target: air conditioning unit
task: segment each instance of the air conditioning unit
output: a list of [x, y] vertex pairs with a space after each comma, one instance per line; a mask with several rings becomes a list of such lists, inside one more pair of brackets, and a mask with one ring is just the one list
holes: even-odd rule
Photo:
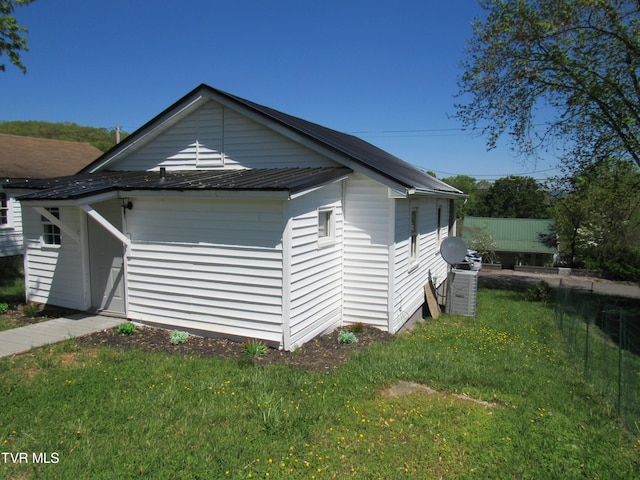
[[478, 278], [478, 271], [452, 268], [449, 273], [447, 292], [447, 313], [456, 314], [475, 317], [476, 313], [477, 288]]

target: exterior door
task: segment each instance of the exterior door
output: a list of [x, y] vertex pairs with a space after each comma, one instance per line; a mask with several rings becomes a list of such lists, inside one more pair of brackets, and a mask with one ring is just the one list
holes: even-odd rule
[[[96, 310], [125, 315], [124, 276], [124, 244], [92, 218], [88, 216], [88, 230], [90, 269], [91, 295], [92, 308]], [[122, 209], [117, 200], [109, 200], [91, 206], [116, 228], [122, 231]]]

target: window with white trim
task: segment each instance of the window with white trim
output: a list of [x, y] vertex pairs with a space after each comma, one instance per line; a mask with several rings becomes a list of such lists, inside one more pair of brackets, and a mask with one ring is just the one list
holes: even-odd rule
[[[61, 233], [60, 228], [51, 222], [50, 220], [43, 216], [41, 216], [41, 221], [43, 226], [43, 230], [42, 241], [44, 245], [61, 245]], [[60, 219], [60, 211], [58, 207], [53, 207], [45, 209], [50, 213], [56, 218]]]
[[2, 192], [0, 194], [0, 227], [4, 227], [9, 226], [10, 217], [9, 206], [9, 201], [6, 193]]
[[334, 241], [334, 231], [335, 227], [334, 210], [332, 209], [319, 209], [318, 212], [318, 243], [330, 243]]
[[418, 207], [412, 207], [410, 214], [410, 257], [411, 263], [417, 263], [419, 259], [419, 245], [418, 222]]

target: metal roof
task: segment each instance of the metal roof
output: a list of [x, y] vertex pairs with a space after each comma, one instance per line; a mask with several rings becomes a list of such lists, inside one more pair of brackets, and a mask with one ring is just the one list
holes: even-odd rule
[[163, 173], [156, 171], [112, 171], [80, 174], [51, 179], [12, 183], [9, 187], [19, 189], [34, 189], [38, 191], [21, 196], [19, 200], [72, 200], [114, 191], [159, 191], [282, 191], [294, 194], [337, 180], [353, 172], [345, 167], [323, 167], [321, 168], [289, 168], [191, 171], [167, 171]]
[[410, 164], [375, 146], [355, 136], [340, 132], [275, 110], [204, 85], [202, 87], [210, 89], [250, 108], [255, 111], [275, 120], [288, 127], [347, 156], [408, 188], [462, 194], [461, 191], [430, 175], [418, 169]]
[[166, 109], [129, 136], [120, 144], [116, 146], [80, 172], [91, 171], [105, 162], [113, 155], [144, 137], [145, 133], [162, 122], [165, 117], [187, 105], [200, 96], [222, 99], [228, 103], [236, 106], [239, 111], [249, 111], [260, 116], [270, 122], [274, 122], [337, 154], [353, 161], [357, 164], [377, 173], [410, 190], [414, 189], [423, 193], [440, 193], [457, 196], [464, 196], [463, 192], [455, 188], [381, 149], [355, 136], [340, 132], [293, 116], [211, 87], [203, 83]]
[[469, 240], [473, 234], [473, 230], [481, 229], [490, 234], [496, 242], [496, 251], [505, 251], [521, 253], [556, 253], [557, 250], [542, 243], [540, 236], [549, 234], [555, 222], [551, 219], [496, 218], [488, 217], [465, 217], [463, 221], [462, 235], [465, 240]]

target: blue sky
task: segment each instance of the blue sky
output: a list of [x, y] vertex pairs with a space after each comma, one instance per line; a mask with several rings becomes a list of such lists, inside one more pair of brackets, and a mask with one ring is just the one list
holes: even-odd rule
[[459, 122], [452, 118], [463, 50], [472, 33], [471, 21], [483, 13], [475, 0], [383, 0], [371, 1], [349, 0], [298, 1], [280, 0], [184, 0], [180, 2], [141, 0], [113, 0], [106, 2], [83, 0], [40, 0], [15, 10], [19, 23], [27, 27], [30, 51], [21, 55], [28, 74], [10, 65], [0, 75], [0, 120], [41, 120], [111, 128], [117, 124], [130, 133], [194, 88], [203, 83], [299, 117], [358, 136], [419, 167], [436, 172], [440, 178], [460, 173], [491, 180], [513, 173], [543, 179], [556, 164], [555, 159], [523, 163], [505, 145], [487, 153], [484, 139], [462, 130]]

